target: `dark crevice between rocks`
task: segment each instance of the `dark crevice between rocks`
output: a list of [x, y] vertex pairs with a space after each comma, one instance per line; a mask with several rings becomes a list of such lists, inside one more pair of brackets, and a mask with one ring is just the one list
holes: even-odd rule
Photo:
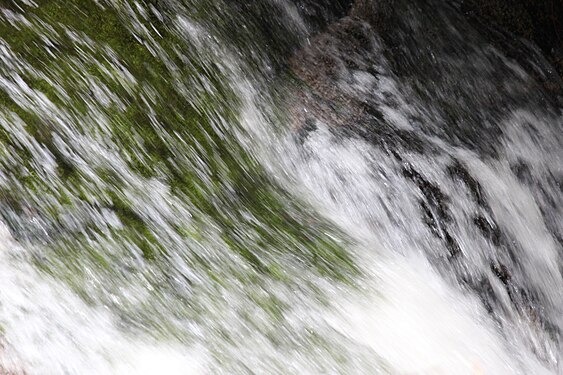
[[[479, 182], [472, 177], [469, 172], [459, 161], [455, 159], [454, 164], [447, 168], [451, 178], [455, 181], [461, 181], [466, 187], [474, 201], [480, 206], [482, 213], [477, 213], [473, 218], [473, 223], [485, 239], [487, 239], [497, 251], [489, 255], [489, 266], [492, 273], [502, 284], [512, 304], [522, 316], [525, 316], [553, 336], [559, 334], [555, 326], [545, 317], [541, 307], [540, 300], [533, 289], [523, 287], [520, 281], [513, 276], [518, 270], [520, 262], [515, 245], [494, 220], [492, 211], [488, 204], [483, 190]], [[487, 310], [491, 313], [500, 307], [500, 302], [495, 294], [490, 281], [484, 277], [475, 281], [470, 278], [463, 279], [465, 284], [476, 290]], [[532, 180], [529, 168], [525, 163], [520, 162], [513, 169], [516, 175], [528, 182]]]
[[478, 205], [485, 209], [489, 209], [488, 203], [484, 195], [481, 185], [471, 176], [466, 168], [456, 159], [453, 164], [454, 165], [449, 166], [447, 170], [450, 176], [455, 180], [462, 182], [468, 189], [472, 197]]
[[417, 185], [427, 201], [433, 209], [438, 215], [441, 221], [448, 223], [452, 221], [447, 206], [449, 199], [439, 188], [439, 187], [425, 179], [422, 175], [411, 167], [403, 167], [402, 174]]
[[502, 233], [497, 225], [492, 221], [488, 219], [481, 215], [478, 215], [473, 218], [473, 222], [478, 229], [479, 229], [483, 236], [487, 239], [493, 244], [498, 247], [502, 245], [504, 241], [503, 242], [503, 237]]
[[409, 166], [402, 169], [403, 176], [415, 183], [425, 198], [420, 201], [420, 205], [424, 222], [428, 227], [433, 235], [442, 240], [448, 250], [447, 258], [450, 259], [456, 258], [462, 255], [461, 248], [456, 240], [452, 235], [448, 227], [453, 221], [451, 215], [447, 206], [449, 199], [436, 185], [431, 183], [411, 167]]

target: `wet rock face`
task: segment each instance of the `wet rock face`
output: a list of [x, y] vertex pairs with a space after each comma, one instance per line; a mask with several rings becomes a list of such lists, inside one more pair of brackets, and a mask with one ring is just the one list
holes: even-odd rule
[[[503, 141], [511, 131], [506, 121], [515, 108], [532, 113], [540, 107], [545, 114], [556, 116], [561, 105], [544, 85], [547, 76], [538, 51], [499, 31], [497, 41], [488, 40], [489, 25], [474, 22], [455, 7], [433, 0], [356, 0], [348, 15], [329, 25], [293, 54], [288, 65], [299, 83], [288, 106], [298, 139], [304, 144], [320, 128], [329, 128], [336, 140], [348, 137], [363, 139], [401, 165], [399, 173], [417, 195], [420, 219], [433, 239], [442, 244], [443, 253], [428, 255], [444, 274], [454, 274], [460, 284], [476, 292], [489, 312], [503, 311], [506, 301], [499, 297], [502, 289], [518, 313], [550, 332], [559, 332], [550, 325], [552, 317], [536, 310], [542, 300], [541, 291], [527, 285], [521, 270], [525, 268], [519, 256], [523, 251], [503, 225], [486, 193], [487, 186], [450, 150], [462, 149], [493, 163], [505, 159]], [[473, 262], [460, 227], [467, 228], [487, 251], [482, 257], [484, 269], [468, 273], [466, 265]], [[441, 178], [420, 166], [408, 159], [450, 159]], [[470, 208], [460, 216], [455, 202], [465, 195], [471, 198]], [[531, 172], [525, 163], [514, 166], [516, 177], [526, 180]], [[534, 78], [534, 68], [538, 70], [541, 79]]]
[[[234, 39], [239, 45], [252, 41], [257, 41], [261, 45], [260, 50], [266, 51], [268, 60], [272, 63], [274, 69], [283, 69], [289, 56], [304, 43], [310, 36], [321, 32], [330, 24], [345, 16], [349, 13], [353, 0], [266, 0], [262, 1], [242, 0], [225, 1], [228, 11], [223, 11], [225, 20], [223, 27], [227, 38]], [[255, 46], [247, 46], [243, 49], [256, 49]]]
[[[331, 24], [325, 31], [311, 39], [311, 43], [294, 54], [290, 62], [293, 72], [313, 90], [299, 102], [310, 103], [311, 108], [327, 107], [316, 112], [320, 119], [335, 125], [344, 124], [348, 127], [352, 124], [360, 133], [377, 134], [376, 141], [393, 139], [399, 129], [405, 129], [405, 124], [392, 124], [382, 120], [382, 109], [412, 113], [405, 118], [408, 127], [419, 129], [425, 134], [440, 137], [455, 145], [466, 147], [485, 156], [495, 156], [497, 143], [503, 132], [500, 123], [508, 108], [515, 106], [525, 109], [540, 107], [556, 108], [558, 104], [551, 93], [541, 89], [542, 80], [534, 81], [511, 66], [497, 50], [487, 47], [478, 30], [453, 8], [445, 6], [439, 7], [432, 1], [419, 1], [415, 6], [403, 0], [359, 0], [354, 3], [349, 16]], [[424, 142], [409, 141], [392, 143], [409, 145], [415, 150], [422, 150]], [[532, 50], [522, 49], [517, 51], [533, 65]], [[388, 82], [398, 82], [397, 90], [389, 90]], [[417, 118], [416, 113], [425, 113], [426, 119]], [[458, 31], [454, 33], [450, 32], [453, 24]]]
[[348, 13], [353, 2], [352, 0], [292, 0], [303, 18], [313, 32], [323, 29], [329, 24], [342, 17]]
[[563, 3], [559, 0], [537, 0], [533, 1], [519, 0], [463, 0], [462, 8], [466, 14], [480, 17], [495, 25], [516, 35], [524, 38], [537, 44], [547, 56], [558, 71], [559, 75], [563, 78]]
[[393, 11], [393, 7], [395, 0], [356, 0], [351, 10], [351, 15], [364, 20], [371, 24], [372, 26], [381, 31], [386, 29], [390, 26], [389, 21]]

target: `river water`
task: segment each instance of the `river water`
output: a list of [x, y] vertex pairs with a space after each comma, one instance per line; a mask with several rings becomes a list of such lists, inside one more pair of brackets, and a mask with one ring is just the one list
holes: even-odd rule
[[112, 0], [0, 0], [0, 374], [563, 374], [563, 161], [562, 104], [546, 84], [559, 79], [535, 47], [464, 16], [453, 1], [357, 1], [351, 10], [337, 2], [332, 4], [284, 1]]

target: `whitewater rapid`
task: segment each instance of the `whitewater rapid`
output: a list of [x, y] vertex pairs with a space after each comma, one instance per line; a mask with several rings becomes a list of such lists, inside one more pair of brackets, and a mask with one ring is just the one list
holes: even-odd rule
[[[310, 35], [299, 8], [283, 1], [272, 1], [284, 24], [300, 44], [292, 51], [287, 74], [265, 57], [276, 41], [230, 40], [214, 28], [225, 27], [225, 3], [169, 2], [161, 8], [137, 2], [106, 1], [102, 19], [125, 24], [129, 40], [159, 67], [133, 72], [149, 62], [130, 61], [96, 36], [20, 10], [3, 10], [1, 22], [38, 33], [41, 49], [55, 56], [65, 42], [74, 53], [61, 66], [33, 65], [2, 40], [0, 86], [13, 106], [0, 112], [0, 122], [9, 146], [0, 154], [3, 216], [0, 232], [0, 373], [52, 375], [71, 374], [286, 374], [495, 375], [562, 374], [563, 287], [560, 234], [562, 161], [561, 109], [545, 100], [530, 74], [470, 32], [471, 58], [454, 58], [415, 33], [407, 52], [400, 52], [362, 18], [346, 17], [316, 36]], [[403, 75], [389, 50], [408, 62], [412, 52], [442, 64], [445, 79]], [[443, 36], [460, 39], [468, 24], [452, 26], [451, 9], [445, 5]], [[408, 26], [421, 27], [421, 10], [399, 1], [416, 16], [399, 18]], [[483, 123], [455, 122], [458, 108], [465, 117], [483, 111]], [[454, 93], [460, 96], [455, 109], [446, 108]], [[500, 100], [485, 109], [481, 104], [496, 95]], [[164, 29], [175, 44], [161, 38]], [[450, 77], [470, 77], [455, 84]], [[175, 106], [194, 110], [175, 113]]]

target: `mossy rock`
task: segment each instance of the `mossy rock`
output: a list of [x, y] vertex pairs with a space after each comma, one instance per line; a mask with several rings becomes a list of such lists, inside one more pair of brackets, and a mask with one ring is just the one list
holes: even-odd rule
[[[343, 243], [326, 234], [337, 232], [330, 224], [324, 222], [270, 178], [256, 158], [239, 144], [235, 130], [242, 131], [240, 123], [241, 100], [231, 73], [217, 57], [174, 28], [176, 12], [171, 2], [144, 2], [147, 13], [138, 12], [131, 16], [128, 2], [110, 2], [43, 0], [32, 6], [20, 5], [27, 20], [15, 26], [5, 18], [0, 18], [0, 34], [10, 51], [11, 65], [0, 66], [0, 71], [16, 84], [12, 87], [0, 87], [0, 147], [0, 164], [7, 174], [0, 187], [0, 210], [15, 236], [30, 247], [41, 270], [68, 282], [79, 294], [94, 303], [114, 304], [110, 298], [116, 284], [136, 282], [148, 288], [154, 298], [180, 294], [174, 280], [185, 280], [182, 287], [191, 290], [200, 279], [217, 288], [241, 284], [260, 285], [265, 281], [298, 283], [304, 272], [349, 284], [359, 272]], [[265, 52], [276, 37], [262, 26], [250, 23], [248, 28], [241, 27], [244, 20], [220, 16], [234, 6], [203, 1], [174, 3], [193, 21], [217, 31], [217, 38], [229, 36], [236, 47], [258, 54], [240, 63], [245, 75], [261, 74], [264, 67], [256, 64], [284, 51]], [[193, 318], [202, 307], [193, 302], [183, 302], [177, 308]], [[140, 314], [158, 326], [159, 322], [147, 312]], [[143, 307], [156, 314], [159, 306]], [[113, 280], [110, 286], [100, 280]], [[182, 270], [177, 263], [187, 264]]]

